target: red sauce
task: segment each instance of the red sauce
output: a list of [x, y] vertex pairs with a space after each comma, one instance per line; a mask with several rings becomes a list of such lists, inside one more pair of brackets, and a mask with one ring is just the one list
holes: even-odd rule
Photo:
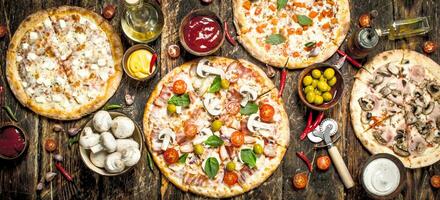
[[195, 16], [190, 19], [184, 26], [184, 38], [185, 42], [189, 48], [197, 52], [201, 52], [202, 53], [207, 52], [217, 47], [220, 43], [222, 39], [223, 35], [220, 24], [211, 16]]
[[0, 154], [6, 157], [8, 157], [13, 158], [18, 156], [23, 150], [25, 146], [25, 142], [26, 142], [20, 130], [13, 126], [5, 126], [7, 127], [3, 127], [0, 131]]

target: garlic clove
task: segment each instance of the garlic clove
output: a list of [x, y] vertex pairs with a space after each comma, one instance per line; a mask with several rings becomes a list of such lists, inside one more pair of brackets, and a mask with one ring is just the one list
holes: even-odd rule
[[62, 162], [63, 160], [63, 156], [59, 154], [54, 154], [53, 157], [54, 160], [58, 162]]
[[76, 127], [73, 127], [68, 129], [68, 133], [70, 137], [76, 136], [80, 131], [80, 128]]
[[45, 176], [45, 180], [46, 182], [50, 182], [54, 179], [57, 174], [53, 172], [47, 172]]
[[36, 189], [37, 191], [41, 191], [43, 188], [44, 184], [41, 182], [40, 181], [37, 185]]
[[63, 132], [64, 130], [63, 126], [59, 124], [55, 124], [53, 127], [53, 131], [56, 132]]

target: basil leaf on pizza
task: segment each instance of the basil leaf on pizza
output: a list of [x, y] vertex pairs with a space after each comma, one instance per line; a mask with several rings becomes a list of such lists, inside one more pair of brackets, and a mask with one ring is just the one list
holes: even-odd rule
[[212, 136], [209, 136], [207, 140], [203, 143], [210, 146], [211, 147], [218, 147], [222, 145], [223, 145], [224, 141], [219, 137], [215, 135], [210, 135]]
[[177, 106], [182, 106], [184, 107], [189, 106], [190, 102], [189, 95], [186, 93], [182, 95], [175, 95], [171, 97], [168, 101], [168, 104], [173, 104]]
[[316, 42], [307, 42], [305, 45], [305, 47], [309, 47], [308, 48], [312, 47], [316, 45]]
[[284, 43], [286, 39], [280, 34], [271, 34], [273, 35], [269, 35], [266, 39], [265, 42], [269, 44], [276, 45]]
[[257, 158], [255, 154], [252, 149], [242, 149], [240, 153], [240, 157], [242, 161], [250, 167], [252, 168], [256, 166], [256, 160]]
[[185, 163], [188, 156], [188, 153], [184, 153], [184, 154], [180, 156], [178, 161], [179, 163], [184, 164]]
[[209, 157], [206, 161], [205, 164], [204, 169], [209, 178], [212, 179], [215, 177], [218, 172], [219, 168], [219, 163], [217, 159], [213, 157]]
[[258, 112], [258, 105], [252, 102], [248, 102], [245, 107], [241, 107], [240, 109], [240, 113], [243, 115], [250, 115]]
[[312, 18], [311, 20], [308, 16], [304, 15], [297, 15], [298, 23], [303, 26], [309, 26], [313, 24]]
[[214, 80], [213, 81], [213, 82], [208, 90], [209, 93], [216, 93], [216, 92], [220, 91], [221, 87], [221, 78], [220, 76], [216, 76]]
[[277, 9], [280, 10], [286, 6], [287, 5], [287, 1], [289, 0], [277, 0]]

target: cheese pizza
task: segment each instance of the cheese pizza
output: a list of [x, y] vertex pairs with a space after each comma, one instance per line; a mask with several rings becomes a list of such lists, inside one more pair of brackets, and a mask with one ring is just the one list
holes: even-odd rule
[[51, 118], [63, 120], [77, 119], [101, 107], [114, 93], [119, 85], [122, 75], [122, 69], [120, 64], [123, 51], [122, 45], [119, 37], [115, 32], [110, 24], [97, 14], [82, 8], [65, 6], [41, 11], [31, 15], [24, 20], [15, 33], [8, 48], [6, 76], [13, 93], [22, 104], [38, 114]]
[[283, 67], [288, 57], [290, 58], [287, 67], [292, 69], [297, 68], [303, 68], [315, 63], [322, 62], [328, 59], [339, 47], [343, 41], [349, 29], [350, 15], [348, 0], [299, 0], [293, 1], [271, 0], [259, 0], [255, 1], [245, 0], [233, 0], [233, 7], [234, 21], [238, 35], [238, 39], [251, 55], [263, 62], [278, 67]]
[[360, 70], [356, 76], [351, 95], [350, 108], [352, 123], [356, 135], [367, 149], [372, 153], [389, 153], [398, 157], [407, 168], [417, 168], [427, 166], [437, 162], [440, 158], [440, 66], [429, 58], [416, 52], [407, 50], [392, 50], [377, 55]]
[[209, 57], [186, 63], [174, 69], [161, 80], [147, 102], [144, 115], [144, 129], [146, 141], [153, 158], [163, 174], [180, 189], [210, 197], [229, 197], [243, 193], [261, 184], [274, 172], [280, 163], [285, 153], [289, 143], [289, 123], [282, 99], [278, 97], [278, 91], [272, 82], [259, 67], [245, 60], [236, 60], [220, 57]]

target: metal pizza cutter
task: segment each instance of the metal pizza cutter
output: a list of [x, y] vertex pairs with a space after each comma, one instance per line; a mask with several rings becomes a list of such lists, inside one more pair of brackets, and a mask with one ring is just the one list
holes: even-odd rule
[[313, 132], [313, 135], [322, 139], [323, 139], [326, 144], [328, 148], [328, 151], [336, 169], [342, 180], [342, 181], [347, 189], [352, 187], [354, 186], [354, 182], [350, 173], [346, 165], [336, 146], [335, 147], [331, 138], [331, 135], [333, 135], [337, 132], [338, 128], [338, 125], [336, 121], [330, 118], [329, 118], [322, 120], [320, 127], [320, 131]]
[[[334, 123], [336, 121], [330, 118], [326, 118], [328, 119], [323, 120], [320, 125], [315, 128], [314, 130], [307, 134], [308, 139], [312, 142], [315, 143], [319, 143], [323, 141], [323, 139], [319, 137], [315, 136], [316, 135], [324, 129], [325, 126], [330, 123]], [[332, 130], [331, 131], [331, 136], [335, 135], [337, 132], [337, 126], [333, 126]]]

